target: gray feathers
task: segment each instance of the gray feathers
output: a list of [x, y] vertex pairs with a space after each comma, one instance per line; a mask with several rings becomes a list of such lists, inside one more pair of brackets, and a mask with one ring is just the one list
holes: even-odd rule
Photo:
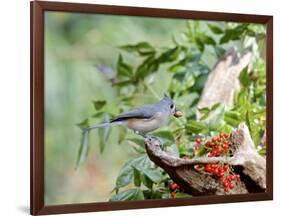
[[104, 128], [110, 126], [111, 123], [110, 122], [106, 122], [106, 123], [99, 124], [88, 128], [86, 129], [88, 130], [100, 128]]
[[153, 105], [148, 105], [143, 107], [135, 109], [122, 113], [119, 115], [114, 119], [110, 122], [120, 121], [125, 120], [129, 118], [142, 118], [147, 119], [152, 117], [157, 111], [156, 107]]
[[138, 108], [122, 113], [112, 120], [110, 121], [113, 122], [126, 120], [130, 118], [139, 118], [148, 119], [154, 116], [156, 112], [158, 112], [165, 111], [169, 105], [173, 103], [173, 102], [169, 97], [165, 95], [163, 99], [156, 103], [151, 105], [148, 105]]
[[173, 102], [169, 97], [165, 95], [160, 101], [154, 104], [148, 105], [138, 108], [122, 113], [115, 118], [108, 122], [104, 122], [104, 123], [93, 126], [84, 130], [88, 131], [92, 129], [103, 128], [107, 127], [111, 125], [122, 125], [127, 127], [133, 130], [144, 134], [148, 132], [152, 131], [160, 127], [167, 121], [168, 117], [174, 115], [175, 110], [175, 106]]

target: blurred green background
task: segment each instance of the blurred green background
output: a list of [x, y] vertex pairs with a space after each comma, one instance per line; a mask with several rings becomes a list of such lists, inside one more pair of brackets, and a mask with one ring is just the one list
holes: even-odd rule
[[[118, 46], [146, 40], [159, 47], [169, 44], [173, 35], [180, 35], [186, 24], [184, 20], [143, 18], [138, 17], [98, 15], [58, 12], [45, 12], [45, 19], [45, 201], [46, 205], [103, 201], [108, 201], [111, 191], [114, 187], [116, 178], [121, 167], [129, 158], [133, 158], [135, 154], [125, 143], [121, 145], [116, 144], [116, 136], [118, 129], [114, 128], [103, 154], [99, 154], [97, 132], [91, 133], [91, 151], [85, 165], [81, 166], [78, 170], [74, 170], [80, 141], [81, 131], [75, 124], [90, 115], [93, 111], [89, 105], [91, 100], [101, 100], [105, 99], [115, 104], [115, 92], [108, 81], [95, 68], [95, 64], [103, 64], [115, 67], [118, 56]], [[161, 92], [167, 85], [165, 77], [170, 75], [160, 73], [161, 80], [158, 84], [157, 91]], [[147, 95], [147, 102], [152, 102], [156, 100], [153, 96]], [[119, 113], [115, 106], [109, 111]]]

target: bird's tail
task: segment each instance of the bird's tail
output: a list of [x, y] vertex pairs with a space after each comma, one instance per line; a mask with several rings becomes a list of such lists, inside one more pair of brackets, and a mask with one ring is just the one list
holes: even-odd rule
[[100, 124], [89, 127], [84, 130], [89, 131], [90, 131], [90, 130], [99, 128], [103, 128], [107, 127], [111, 125], [111, 122], [107, 122]]

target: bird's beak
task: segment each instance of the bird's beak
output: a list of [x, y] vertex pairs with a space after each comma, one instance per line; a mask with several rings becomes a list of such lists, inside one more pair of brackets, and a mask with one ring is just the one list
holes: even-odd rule
[[183, 115], [183, 113], [179, 110], [176, 108], [174, 116], [177, 118], [184, 116]]

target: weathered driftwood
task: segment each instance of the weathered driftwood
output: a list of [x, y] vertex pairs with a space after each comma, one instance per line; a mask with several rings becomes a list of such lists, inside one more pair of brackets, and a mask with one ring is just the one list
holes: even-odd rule
[[[228, 194], [243, 194], [253, 192], [259, 192], [264, 191], [266, 186], [265, 177], [265, 171], [266, 165], [265, 158], [259, 155], [254, 146], [252, 139], [251, 139], [248, 127], [242, 122], [237, 129], [233, 131], [230, 139], [235, 152], [232, 157], [202, 157], [190, 159], [188, 160], [180, 158], [171, 152], [163, 151], [161, 148], [161, 141], [157, 138], [153, 137], [145, 139], [146, 148], [149, 158], [157, 165], [164, 169], [175, 182], [186, 192], [195, 196], [202, 195], [208, 195], [215, 194], [213, 195]], [[240, 174], [242, 180], [237, 183], [236, 187], [228, 192], [225, 192], [221, 181], [212, 175], [208, 173], [194, 169], [194, 165], [198, 164], [215, 163], [218, 162], [223, 162], [232, 165], [236, 173]]]
[[213, 105], [217, 103], [223, 103], [227, 105], [231, 105], [233, 104], [235, 92], [240, 88], [239, 80], [239, 76], [241, 72], [245, 67], [249, 65], [251, 60], [252, 54], [251, 52], [246, 52], [240, 57], [236, 50], [232, 48], [225, 53], [218, 61], [209, 75], [199, 101], [198, 104], [198, 108], [202, 108], [206, 107], [209, 108]]

